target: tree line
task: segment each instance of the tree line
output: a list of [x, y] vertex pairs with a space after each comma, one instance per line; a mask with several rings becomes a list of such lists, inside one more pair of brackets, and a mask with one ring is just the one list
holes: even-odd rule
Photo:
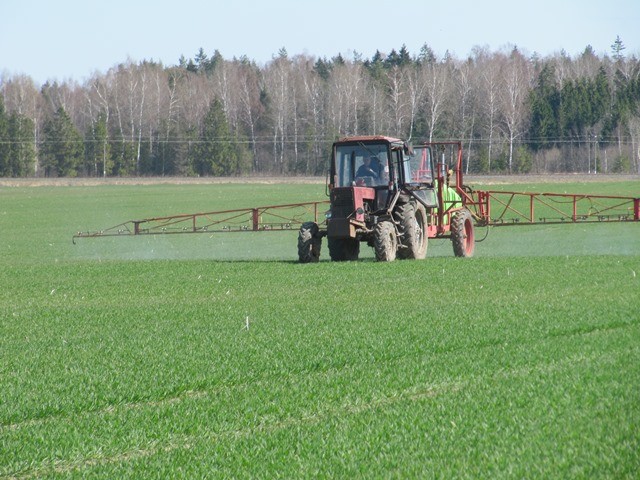
[[563, 52], [549, 56], [525, 55], [516, 47], [494, 51], [476, 46], [465, 59], [436, 55], [426, 43], [416, 55], [404, 46], [387, 54], [378, 51], [369, 59], [355, 52], [352, 57], [319, 58], [307, 55], [290, 56], [284, 47], [263, 66], [245, 57], [225, 59], [217, 50], [210, 56], [201, 48], [192, 59], [182, 56], [174, 66], [149, 61], [121, 63], [82, 82], [48, 82], [38, 89], [31, 78], [20, 74], [0, 78], [0, 177], [36, 176], [226, 176], [246, 174], [319, 175], [326, 171], [331, 142], [344, 135], [383, 134], [413, 140], [463, 140], [465, 148], [466, 172], [629, 172], [640, 173], [640, 62], [634, 55], [627, 57], [619, 36], [611, 46], [611, 55], [596, 55], [590, 46], [574, 58]]

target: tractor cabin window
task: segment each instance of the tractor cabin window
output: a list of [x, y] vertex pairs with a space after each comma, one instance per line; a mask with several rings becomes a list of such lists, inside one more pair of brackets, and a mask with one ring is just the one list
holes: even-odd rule
[[428, 147], [413, 147], [413, 153], [409, 159], [411, 173], [410, 177], [412, 182], [423, 183], [432, 183], [433, 177], [431, 151]]
[[336, 153], [335, 160], [336, 164], [337, 186], [343, 187], [348, 186], [367, 186], [372, 187], [388, 185], [389, 180], [388, 147], [386, 144], [363, 144], [361, 143], [357, 145], [336, 147]]

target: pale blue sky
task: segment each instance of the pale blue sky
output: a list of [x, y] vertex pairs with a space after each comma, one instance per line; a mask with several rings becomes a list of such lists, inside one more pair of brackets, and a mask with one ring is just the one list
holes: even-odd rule
[[368, 59], [379, 49], [384, 54], [405, 44], [414, 55], [425, 42], [441, 57], [447, 49], [460, 59], [466, 57], [474, 46], [488, 46], [492, 51], [515, 43], [523, 52], [550, 55], [563, 49], [571, 56], [581, 53], [589, 43], [598, 54], [612, 52], [610, 47], [618, 34], [627, 48], [624, 53], [640, 55], [640, 0], [539, 0], [535, 1], [499, 0], [317, 0], [264, 0], [260, 1], [236, 0], [155, 0], [151, 1], [119, 0], [98, 1], [84, 0], [0, 0], [0, 74], [28, 74], [39, 84], [47, 80], [75, 80], [82, 83], [95, 71], [103, 72], [129, 58], [134, 61], [153, 59], [167, 65], [176, 64], [181, 54], [192, 58], [201, 46], [209, 56], [217, 48], [225, 58], [245, 55], [261, 64], [267, 62], [284, 46], [290, 55], [302, 53], [329, 58], [339, 53], [351, 59], [354, 49]]

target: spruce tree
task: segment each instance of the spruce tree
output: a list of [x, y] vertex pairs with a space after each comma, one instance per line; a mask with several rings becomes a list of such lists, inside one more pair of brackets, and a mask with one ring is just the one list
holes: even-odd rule
[[547, 63], [542, 69], [538, 77], [538, 81], [536, 86], [530, 93], [531, 119], [529, 134], [532, 148], [536, 150], [552, 146], [559, 133], [560, 99], [560, 93], [556, 85], [554, 74], [554, 68]]
[[5, 110], [3, 98], [0, 94], [0, 176], [3, 177], [10, 176], [10, 152], [11, 142], [9, 137], [8, 120]]
[[239, 160], [222, 104], [218, 99], [214, 98], [207, 113], [204, 118], [198, 146], [195, 150], [196, 155], [193, 163], [195, 172], [201, 175], [227, 176], [239, 173]]
[[32, 175], [34, 171], [36, 156], [34, 140], [34, 122], [29, 118], [14, 111], [9, 117], [8, 126], [8, 133], [11, 140], [10, 153], [10, 170], [9, 174], [14, 177], [22, 177]]
[[410, 54], [405, 44], [403, 44], [398, 54], [399, 56], [399, 65], [402, 66], [407, 66], [412, 64], [412, 59]]
[[624, 58], [624, 54], [622, 53], [626, 48], [621, 40], [619, 34], [617, 37], [616, 35], [616, 39], [614, 42], [611, 46], [613, 55], [613, 59], [616, 61], [622, 61]]
[[43, 132], [42, 161], [45, 172], [45, 176], [76, 176], [78, 168], [82, 162], [83, 148], [82, 138], [76, 129], [63, 107], [59, 107], [53, 116], [45, 121]]
[[323, 80], [327, 81], [330, 77], [331, 71], [331, 63], [325, 59], [319, 57], [315, 64], [313, 69], [316, 74], [320, 76]]

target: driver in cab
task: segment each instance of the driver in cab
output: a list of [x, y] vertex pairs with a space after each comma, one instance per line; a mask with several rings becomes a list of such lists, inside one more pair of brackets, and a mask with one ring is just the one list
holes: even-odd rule
[[375, 159], [377, 164], [377, 157], [365, 157], [363, 160], [364, 163], [359, 167], [356, 173], [356, 177], [371, 177], [378, 180], [379, 173], [376, 169], [372, 164], [372, 159]]

